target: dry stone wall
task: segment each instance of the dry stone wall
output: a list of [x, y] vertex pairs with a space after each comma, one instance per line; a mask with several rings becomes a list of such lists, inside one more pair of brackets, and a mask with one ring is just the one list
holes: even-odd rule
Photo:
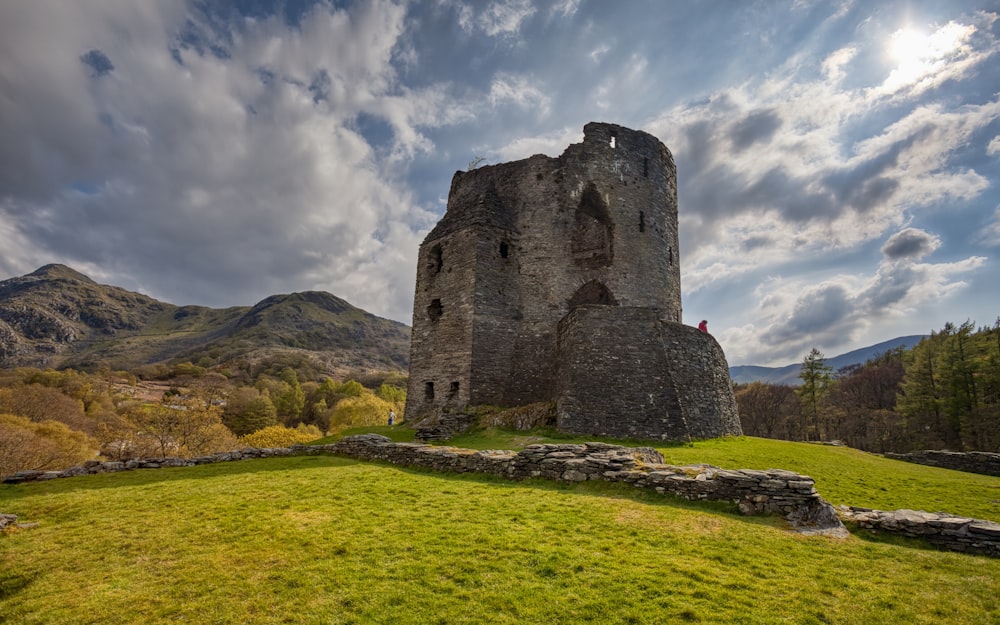
[[885, 457], [914, 463], [967, 472], [1000, 477], [1000, 453], [984, 452], [960, 452], [924, 450], [902, 454], [896, 453], [885, 453]]
[[724, 470], [708, 465], [673, 466], [665, 464], [662, 455], [653, 448], [631, 448], [603, 443], [530, 445], [520, 452], [491, 450], [483, 451], [415, 443], [395, 443], [382, 435], [369, 434], [349, 437], [322, 449], [341, 455], [411, 467], [423, 467], [445, 472], [490, 474], [510, 479], [542, 478], [566, 482], [580, 482], [590, 480], [627, 483], [642, 488], [691, 500], [714, 500], [735, 503], [743, 514], [774, 514], [782, 516], [796, 527], [828, 530], [843, 528], [833, 509], [816, 491], [810, 477], [783, 470]]
[[26, 482], [43, 481], [62, 478], [145, 469], [153, 469], [175, 467], [185, 467], [240, 460], [294, 455], [301, 452], [301, 448], [251, 448], [186, 459], [175, 457], [144, 459], [133, 459], [126, 461], [102, 461], [94, 460], [62, 470], [34, 470], [22, 471], [3, 477], [2, 484], [18, 484]]
[[879, 532], [888, 532], [925, 540], [933, 544], [950, 550], [991, 556], [1000, 558], [1000, 524], [943, 513], [933, 513], [911, 510], [881, 511], [858, 507], [841, 506], [836, 509], [843, 520], [864, 529]]

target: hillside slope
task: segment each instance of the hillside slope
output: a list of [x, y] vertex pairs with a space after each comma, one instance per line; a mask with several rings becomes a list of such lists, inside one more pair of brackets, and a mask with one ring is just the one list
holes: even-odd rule
[[217, 365], [236, 359], [292, 351], [307, 352], [328, 367], [406, 369], [408, 362], [409, 328], [401, 323], [379, 318], [329, 293], [313, 292], [273, 295], [252, 306], [218, 309], [196, 306], [177, 306], [114, 286], [102, 285], [65, 265], [47, 265], [30, 274], [0, 282], [0, 367], [30, 366], [43, 367], [75, 366], [85, 368], [106, 364], [114, 369], [130, 369], [138, 366], [174, 360], [199, 360], [207, 357]]

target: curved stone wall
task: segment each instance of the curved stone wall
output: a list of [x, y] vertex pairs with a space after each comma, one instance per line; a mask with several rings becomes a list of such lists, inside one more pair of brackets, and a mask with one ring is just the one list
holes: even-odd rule
[[559, 326], [558, 371], [556, 394], [558, 426], [561, 431], [629, 439], [690, 440], [742, 434], [725, 357], [717, 342], [709, 335], [682, 324], [662, 321], [656, 309], [606, 306], [581, 306], [569, 313]]

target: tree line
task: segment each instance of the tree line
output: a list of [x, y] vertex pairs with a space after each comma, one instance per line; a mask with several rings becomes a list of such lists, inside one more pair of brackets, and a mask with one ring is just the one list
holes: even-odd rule
[[325, 377], [300, 382], [299, 371], [289, 366], [263, 369], [254, 380], [231, 377], [186, 363], [179, 363], [165, 373], [170, 385], [157, 400], [139, 398], [140, 382], [133, 373], [106, 371], [89, 373], [73, 370], [22, 368], [0, 371], [0, 476], [23, 470], [55, 470], [100, 457], [111, 460], [170, 456], [191, 457], [249, 446], [278, 447], [315, 440], [332, 431], [351, 426], [385, 424], [390, 410], [401, 416], [405, 402], [405, 378], [395, 373], [369, 376], [365, 384], [353, 379], [338, 381]]
[[909, 350], [902, 348], [887, 351], [862, 364], [832, 371], [821, 352], [815, 348], [803, 359], [799, 387], [758, 383], [737, 385], [734, 390], [745, 435], [801, 441], [840, 441], [849, 446], [872, 452], [905, 452], [921, 449], [949, 449], [955, 451], [1000, 451], [1000, 319], [991, 327], [976, 328], [970, 320], [957, 326], [950, 322]]

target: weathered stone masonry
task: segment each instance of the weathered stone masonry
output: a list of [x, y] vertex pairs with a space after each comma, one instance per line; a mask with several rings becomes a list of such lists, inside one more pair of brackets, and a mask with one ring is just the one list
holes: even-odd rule
[[829, 529], [842, 527], [832, 507], [816, 492], [812, 478], [783, 470], [725, 470], [707, 465], [674, 466], [665, 464], [661, 453], [651, 448], [630, 448], [604, 443], [531, 445], [519, 452], [500, 450], [479, 451], [445, 446], [433, 446], [417, 443], [395, 443], [381, 435], [369, 434], [347, 437], [326, 448], [337, 454], [405, 466], [430, 468], [438, 471], [484, 473], [517, 480], [535, 477], [567, 482], [594, 480], [628, 483], [643, 488], [692, 500], [719, 500], [737, 504], [743, 514], [773, 514], [782, 516], [797, 527]]
[[724, 354], [714, 338], [682, 324], [676, 171], [671, 152], [654, 136], [612, 124], [587, 123], [582, 143], [570, 145], [557, 159], [542, 155], [454, 174], [445, 215], [422, 243], [418, 258], [406, 417], [411, 423], [431, 421], [471, 405], [520, 406], [537, 402], [555, 402], [558, 428], [570, 432], [651, 439], [683, 440], [741, 433]]

